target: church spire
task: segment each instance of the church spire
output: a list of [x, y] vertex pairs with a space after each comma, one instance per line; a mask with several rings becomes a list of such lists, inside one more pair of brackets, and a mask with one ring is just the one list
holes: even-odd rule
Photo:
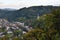
[[39, 13], [37, 16], [37, 19], [39, 19], [40, 15], [39, 17]]

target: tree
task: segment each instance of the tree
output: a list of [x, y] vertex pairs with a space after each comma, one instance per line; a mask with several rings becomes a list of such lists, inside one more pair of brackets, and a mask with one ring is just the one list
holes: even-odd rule
[[[60, 10], [58, 9], [54, 10], [52, 13], [48, 14], [45, 14], [35, 21], [34, 24], [35, 30], [32, 30], [23, 36], [24, 39], [27, 40], [60, 40], [60, 35], [59, 37], [60, 33]], [[42, 28], [43, 32], [40, 31]], [[40, 30], [37, 30], [38, 29]], [[40, 33], [41, 33], [41, 34], [40, 35]], [[39, 35], [39, 36], [38, 37], [38, 35]], [[40, 36], [41, 36], [41, 37], [40, 38]]]
[[59, 29], [60, 31], [60, 7], [59, 9], [53, 10], [52, 13], [53, 14], [55, 19], [54, 20], [54, 25], [55, 29], [57, 29], [60, 33]]
[[45, 34], [43, 30], [41, 29], [34, 29], [28, 32], [29, 33], [24, 34], [23, 39], [26, 40], [45, 40]]
[[14, 36], [15, 36], [19, 37], [17, 36], [22, 35], [22, 30], [14, 30], [13, 34], [14, 32]]
[[[49, 29], [48, 31], [46, 31], [42, 29], [34, 29], [23, 35], [23, 38], [24, 40], [54, 40], [55, 38], [58, 39], [59, 35], [55, 29]], [[57, 38], [56, 37], [57, 37]]]

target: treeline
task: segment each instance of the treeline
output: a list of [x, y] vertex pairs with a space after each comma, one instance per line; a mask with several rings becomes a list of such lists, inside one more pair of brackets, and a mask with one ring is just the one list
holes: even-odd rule
[[37, 19], [36, 20], [33, 24], [34, 25], [34, 29], [33, 29], [25, 34], [23, 36], [23, 40], [60, 40], [60, 8], [59, 8], [55, 10], [51, 10], [53, 11], [49, 14], [45, 14], [39, 17], [41, 18]]
[[[11, 39], [12, 40], [60, 40], [60, 8], [56, 9], [51, 11], [53, 12], [47, 14], [43, 14], [43, 15], [38, 18], [40, 19], [35, 19], [33, 23], [30, 24], [33, 26], [33, 29], [31, 30], [25, 34], [24, 34], [19, 37], [16, 36], [11, 38]], [[10, 38], [7, 36], [3, 36], [5, 37], [0, 38], [0, 40], [10, 40]]]
[[[31, 6], [33, 7], [29, 7], [27, 8], [25, 7], [18, 10], [14, 10], [14, 11], [7, 9], [9, 10], [4, 9], [0, 9], [0, 18], [6, 18], [10, 21], [18, 21], [26, 22], [26, 19], [28, 21], [29, 19], [29, 22], [31, 18], [32, 19], [36, 18], [36, 17], [39, 13], [39, 17], [40, 16], [44, 14], [50, 13], [52, 9], [56, 9], [60, 7], [60, 6]], [[20, 20], [20, 19], [21, 19], [22, 20]], [[23, 19], [24, 19], [24, 20], [23, 21]], [[18, 20], [18, 19], [19, 19], [19, 20]]]

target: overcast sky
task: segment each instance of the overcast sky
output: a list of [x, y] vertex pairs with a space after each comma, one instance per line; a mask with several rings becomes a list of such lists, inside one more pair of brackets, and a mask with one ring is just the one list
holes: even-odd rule
[[0, 8], [13, 8], [18, 9], [24, 7], [34, 6], [47, 5], [52, 5], [56, 6], [60, 5], [60, 0], [0, 0]]

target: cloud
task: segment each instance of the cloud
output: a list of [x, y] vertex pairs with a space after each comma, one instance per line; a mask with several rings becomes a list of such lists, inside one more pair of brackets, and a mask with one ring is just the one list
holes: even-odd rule
[[0, 4], [3, 4], [1, 1]]
[[4, 4], [0, 4], [0, 8], [11, 8], [18, 9], [23, 7], [23, 5], [21, 4], [16, 4], [18, 3], [14, 4], [6, 4], [8, 5]]
[[19, 8], [26, 7], [33, 6], [46, 5], [59, 5], [60, 4], [60, 0], [0, 0], [0, 8], [8, 8], [6, 7], [15, 8]]

